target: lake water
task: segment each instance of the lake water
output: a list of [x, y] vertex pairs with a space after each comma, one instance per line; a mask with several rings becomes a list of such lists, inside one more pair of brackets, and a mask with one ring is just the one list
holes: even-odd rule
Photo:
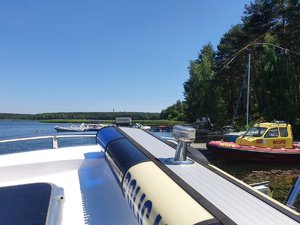
[[57, 133], [53, 126], [58, 125], [58, 124], [47, 123], [43, 123], [34, 121], [29, 121], [9, 120], [0, 120], [0, 139], [7, 139], [23, 137], [28, 137], [40, 135], [49, 135]]
[[[247, 183], [254, 183], [268, 180], [274, 188], [274, 192], [273, 197], [282, 202], [284, 201], [289, 189], [292, 184], [294, 179], [300, 176], [300, 163], [292, 164], [272, 164], [247, 162], [227, 161], [221, 158], [216, 158], [208, 154], [207, 156], [211, 163]], [[57, 135], [57, 133], [53, 126], [69, 126], [72, 124], [52, 123], [43, 123], [35, 121], [4, 120], [0, 120], [0, 140], [26, 137], [52, 135]], [[52, 139], [47, 139], [45, 140], [39, 140], [23, 142], [4, 143], [0, 143], [0, 154], [5, 154], [33, 150], [52, 148]], [[95, 144], [95, 138], [60, 139], [59, 141], [59, 146], [62, 147], [76, 145], [86, 145]], [[171, 132], [152, 132], [158, 136], [162, 136], [171, 137]], [[96, 132], [84, 132], [80, 134], [96, 134]], [[66, 133], [64, 132], [59, 134], [79, 134], [77, 133]]]
[[[54, 128], [56, 126], [67, 126], [74, 125], [78, 126], [81, 124], [59, 123], [44, 123], [36, 121], [5, 120], [0, 120], [0, 140], [19, 138], [38, 136], [59, 135], [70, 134], [74, 135], [79, 134], [87, 135], [85, 134], [96, 134], [96, 132], [62, 132], [58, 133]], [[52, 147], [52, 139], [43, 139], [41, 140], [34, 140], [18, 142], [4, 143], [0, 143], [0, 154], [5, 154], [14, 153], [22, 151], [36, 150], [43, 149], [48, 149]], [[77, 138], [58, 139], [59, 147], [73, 146], [80, 145], [88, 145], [95, 144], [95, 138], [93, 137], [89, 138], [85, 137], [80, 138], [76, 137]], [[171, 137], [171, 132], [153, 132], [154, 135], [160, 136]]]

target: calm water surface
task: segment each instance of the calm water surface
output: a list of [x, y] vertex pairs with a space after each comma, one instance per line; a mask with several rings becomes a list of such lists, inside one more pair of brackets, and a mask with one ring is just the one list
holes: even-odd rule
[[[53, 127], [59, 124], [48, 123], [44, 123], [33, 121], [29, 121], [9, 120], [0, 120], [0, 139], [8, 139], [22, 137], [28, 137], [42, 135], [46, 135], [55, 134], [56, 132], [55, 128]], [[60, 125], [64, 125], [66, 124], [62, 124]]]
[[[57, 133], [54, 128], [56, 125], [61, 126], [69, 126], [72, 124], [54, 123], [43, 123], [35, 121], [4, 120], [0, 120], [0, 140], [9, 139], [28, 137], [43, 136], [62, 134], [96, 134], [96, 132], [91, 132], [77, 133], [69, 132]], [[0, 154], [6, 154], [32, 150], [47, 149], [52, 148], [52, 139], [42, 139], [40, 140], [34, 140], [18, 142], [4, 143], [0, 143]], [[63, 147], [81, 145], [88, 145], [95, 144], [95, 138], [78, 138], [58, 139], [59, 147]], [[78, 123], [73, 125], [79, 125]]]
[[[60, 134], [58, 135], [73, 134], [71, 135], [82, 134], [84, 135], [89, 134], [96, 134], [96, 132], [62, 132], [58, 133], [54, 128], [56, 126], [69, 126], [74, 125], [79, 126], [79, 123], [69, 124], [71, 123], [44, 123], [36, 121], [5, 120], [0, 120], [0, 140], [28, 137], [42, 136], [55, 135]], [[43, 139], [41, 140], [35, 140], [18, 142], [4, 143], [0, 143], [0, 154], [5, 154], [14, 153], [22, 151], [36, 150], [43, 149], [48, 149], [52, 147], [52, 139]], [[59, 147], [63, 147], [81, 145], [90, 145], [95, 144], [95, 137], [89, 138], [85, 137], [81, 138], [75, 138], [59, 139]], [[158, 136], [162, 136], [171, 137], [171, 132], [154, 132], [152, 133]]]

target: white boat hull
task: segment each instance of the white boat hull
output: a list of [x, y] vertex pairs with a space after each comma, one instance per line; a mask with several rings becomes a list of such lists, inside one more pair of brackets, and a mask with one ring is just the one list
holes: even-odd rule
[[135, 219], [122, 194], [121, 190], [116, 184], [115, 179], [103, 157], [103, 153], [98, 145], [93, 146], [75, 147], [37, 151], [0, 156], [0, 187], [41, 182], [52, 183], [59, 187], [63, 187], [64, 195], [61, 225], [67, 225], [74, 224], [78, 225], [91, 224], [137, 224]]

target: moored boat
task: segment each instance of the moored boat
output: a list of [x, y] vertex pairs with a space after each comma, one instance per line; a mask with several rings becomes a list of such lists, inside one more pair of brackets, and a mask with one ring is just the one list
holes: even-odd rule
[[97, 131], [101, 129], [101, 128], [105, 126], [102, 124], [87, 124], [83, 123], [79, 126], [72, 125], [67, 127], [68, 126], [55, 126], [54, 129], [58, 132], [80, 132], [93, 131]]
[[84, 131], [98, 131], [106, 125], [100, 124], [85, 124]]
[[237, 138], [243, 135], [246, 131], [240, 131], [238, 132], [231, 132], [223, 134], [224, 141], [233, 142], [235, 142]]
[[291, 125], [284, 122], [277, 121], [279, 122], [267, 123], [258, 123], [248, 130], [245, 134], [235, 140], [237, 142], [212, 141], [207, 144], [207, 149], [213, 152], [221, 155], [227, 158], [240, 160], [257, 161], [280, 162], [295, 162], [300, 161], [300, 142], [293, 142], [293, 137], [292, 132]]
[[133, 127], [138, 128], [145, 130], [150, 130], [151, 128], [151, 126], [143, 125], [139, 123], [135, 123], [135, 125], [133, 125]]
[[84, 132], [84, 128], [85, 124], [84, 123], [79, 126], [72, 125], [67, 127], [68, 126], [55, 126], [54, 129], [58, 132]]

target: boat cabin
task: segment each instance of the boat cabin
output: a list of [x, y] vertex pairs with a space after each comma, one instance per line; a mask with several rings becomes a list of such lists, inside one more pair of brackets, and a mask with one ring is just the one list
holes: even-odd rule
[[236, 140], [236, 144], [249, 146], [262, 147], [278, 149], [283, 148], [293, 148], [293, 138], [291, 126], [290, 124], [283, 122], [274, 122], [272, 123], [260, 123], [256, 124], [251, 128], [247, 130], [247, 132]]
[[131, 126], [132, 120], [131, 116], [118, 116], [120, 117], [116, 117], [115, 120], [115, 124], [118, 126], [130, 127]]

